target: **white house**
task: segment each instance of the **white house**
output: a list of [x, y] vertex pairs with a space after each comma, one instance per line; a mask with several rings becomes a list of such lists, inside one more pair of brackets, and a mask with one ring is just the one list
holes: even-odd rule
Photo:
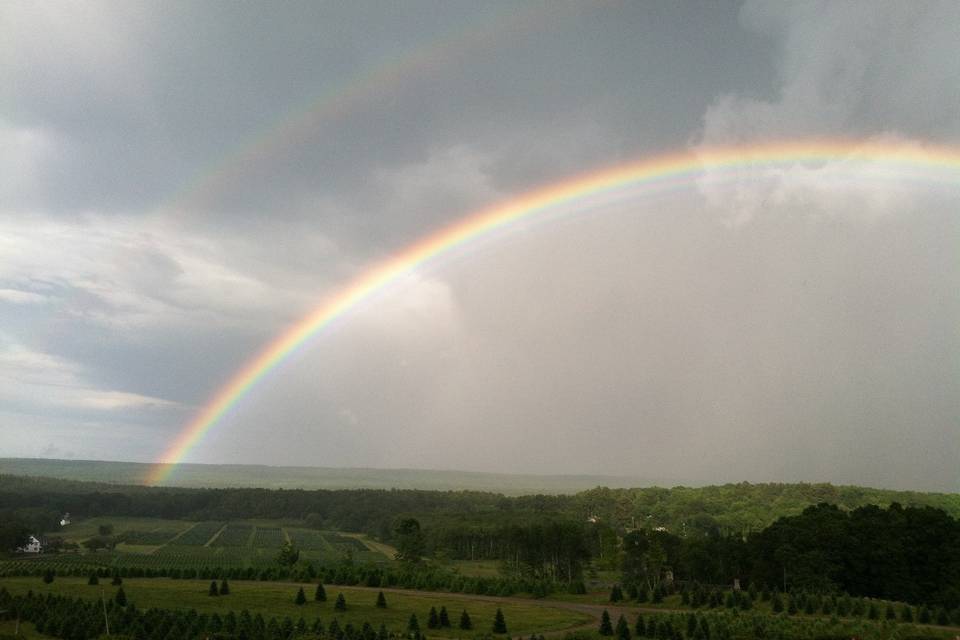
[[40, 540], [31, 534], [28, 538], [27, 544], [17, 549], [18, 552], [29, 553], [42, 553], [42, 545]]

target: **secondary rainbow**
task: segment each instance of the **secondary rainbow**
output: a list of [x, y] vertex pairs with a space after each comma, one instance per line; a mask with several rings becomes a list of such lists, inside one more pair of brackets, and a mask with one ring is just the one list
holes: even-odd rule
[[148, 484], [161, 484], [185, 457], [237, 402], [303, 344], [361, 303], [409, 273], [473, 240], [564, 205], [589, 205], [591, 198], [630, 187], [630, 197], [634, 197], [634, 188], [655, 190], [657, 186], [694, 180], [706, 171], [772, 167], [834, 161], [869, 163], [906, 174], [919, 172], [949, 183], [960, 183], [960, 148], [907, 145], [886, 141], [879, 142], [831, 139], [781, 142], [671, 153], [613, 167], [564, 180], [474, 213], [416, 242], [362, 273], [277, 337], [229, 379], [226, 383], [179, 433], [146, 478]]

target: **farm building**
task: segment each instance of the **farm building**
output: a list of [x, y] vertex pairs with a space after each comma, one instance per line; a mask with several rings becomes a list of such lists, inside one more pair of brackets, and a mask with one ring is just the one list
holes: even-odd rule
[[17, 549], [18, 552], [27, 553], [42, 553], [42, 542], [36, 537], [31, 534], [28, 538], [27, 544]]

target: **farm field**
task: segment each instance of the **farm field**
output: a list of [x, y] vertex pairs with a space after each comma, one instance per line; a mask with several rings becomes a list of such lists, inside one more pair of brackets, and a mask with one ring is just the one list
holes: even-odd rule
[[[416, 614], [424, 630], [430, 608], [446, 606], [455, 625], [462, 611], [467, 609], [477, 633], [488, 631], [498, 607], [502, 608], [510, 634], [527, 634], [562, 630], [592, 623], [595, 616], [542, 602], [527, 602], [451, 594], [434, 594], [385, 590], [388, 607], [382, 610], [375, 606], [377, 590], [352, 587], [327, 586], [327, 602], [313, 601], [314, 584], [231, 581], [229, 596], [214, 597], [208, 596], [209, 580], [125, 579], [122, 586], [128, 600], [135, 603], [139, 608], [195, 609], [201, 613], [206, 613], [248, 610], [252, 614], [260, 613], [266, 616], [289, 616], [295, 620], [301, 616], [308, 620], [320, 617], [326, 625], [336, 618], [341, 626], [352, 622], [356, 627], [366, 621], [376, 627], [383, 623], [391, 630], [404, 631], [411, 614]], [[92, 599], [100, 598], [100, 588], [87, 585], [83, 578], [58, 578], [48, 585], [35, 578], [3, 578], [0, 582], [11, 594], [21, 595], [30, 590], [37, 594], [49, 593]], [[430, 630], [430, 636], [453, 637], [464, 635], [457, 629]], [[335, 612], [333, 603], [340, 592], [348, 603], [346, 612]], [[295, 595], [302, 585], [309, 601], [301, 606], [294, 604]], [[104, 584], [105, 595], [112, 597], [118, 588]]]
[[262, 569], [276, 566], [275, 557], [280, 546], [289, 539], [301, 550], [301, 557], [317, 564], [339, 561], [348, 558], [361, 563], [387, 564], [392, 561], [392, 549], [384, 545], [369, 544], [358, 534], [346, 534], [288, 526], [286, 522], [254, 520], [244, 521], [208, 521], [196, 522], [142, 518], [106, 518], [98, 517], [71, 524], [59, 531], [50, 533], [82, 546], [85, 541], [98, 536], [100, 526], [112, 527], [112, 537], [117, 543], [114, 549], [45, 555], [40, 557], [19, 556], [0, 561], [0, 575], [15, 567], [71, 568], [75, 566], [150, 569], [192, 569], [211, 568], [234, 569]]

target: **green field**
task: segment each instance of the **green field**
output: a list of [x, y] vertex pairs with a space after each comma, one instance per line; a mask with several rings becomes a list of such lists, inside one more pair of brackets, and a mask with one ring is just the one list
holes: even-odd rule
[[[462, 610], [467, 610], [478, 633], [489, 630], [498, 606], [502, 608], [510, 634], [529, 634], [575, 627], [591, 622], [593, 617], [583, 613], [552, 607], [547, 603], [499, 602], [493, 599], [450, 594], [431, 594], [385, 590], [388, 607], [384, 609], [375, 608], [377, 589], [331, 586], [327, 588], [328, 602], [313, 601], [314, 585], [308, 584], [231, 581], [229, 596], [214, 597], [208, 596], [209, 580], [126, 579], [122, 586], [128, 599], [141, 608], [194, 609], [202, 613], [248, 610], [251, 614], [260, 613], [266, 616], [289, 616], [295, 620], [301, 616], [308, 620], [320, 617], [327, 625], [335, 618], [343, 625], [349, 622], [357, 626], [367, 621], [376, 627], [383, 623], [391, 630], [404, 631], [412, 613], [416, 614], [424, 631], [430, 607], [446, 606], [455, 625]], [[83, 578], [58, 578], [48, 585], [36, 578], [2, 578], [0, 584], [13, 594], [25, 594], [29, 589], [38, 594], [50, 593], [92, 599], [100, 598], [101, 587], [88, 585]], [[334, 602], [338, 593], [343, 593], [347, 603], [347, 611], [341, 613], [334, 611]], [[445, 637], [461, 636], [463, 632], [453, 629], [431, 630], [430, 635]], [[294, 604], [296, 593], [302, 585], [307, 594], [309, 602], [301, 607]], [[118, 588], [103, 583], [104, 594], [111, 598]]]
[[301, 550], [302, 558], [318, 564], [335, 562], [349, 558], [362, 563], [386, 564], [392, 561], [393, 549], [367, 541], [361, 535], [319, 531], [298, 526], [289, 526], [283, 521], [214, 521], [196, 522], [143, 518], [113, 517], [97, 517], [70, 524], [55, 532], [48, 533], [78, 544], [97, 536], [101, 526], [110, 526], [118, 545], [112, 550], [32, 557], [24, 556], [0, 561], [0, 572], [16, 563], [19, 567], [26, 563], [39, 563], [56, 567], [82, 565], [148, 569], [249, 568], [263, 569], [276, 566], [275, 557], [280, 546], [289, 539]]

